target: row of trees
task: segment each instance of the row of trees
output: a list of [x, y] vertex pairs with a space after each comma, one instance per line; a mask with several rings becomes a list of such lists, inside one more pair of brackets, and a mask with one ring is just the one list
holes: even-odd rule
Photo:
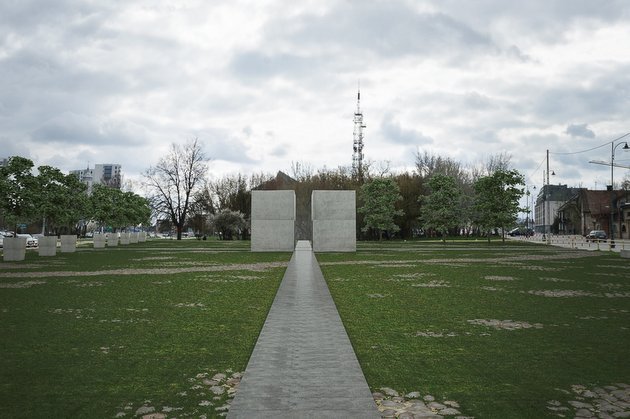
[[310, 166], [299, 163], [293, 163], [291, 176], [262, 174], [246, 177], [240, 174], [227, 176], [211, 182], [207, 178], [207, 159], [198, 140], [194, 139], [183, 146], [173, 144], [169, 153], [145, 173], [147, 191], [157, 216], [167, 216], [176, 229], [180, 239], [185, 224], [201, 232], [210, 225], [226, 239], [238, 234], [245, 238], [249, 225], [252, 189], [293, 189], [297, 193], [298, 235], [300, 228], [300, 213], [304, 219], [310, 212], [310, 192], [317, 189], [341, 189], [357, 191], [358, 223], [361, 227], [359, 234], [366, 238], [390, 237], [396, 234], [406, 239], [418, 234], [446, 236], [456, 234], [476, 234], [489, 236], [492, 230], [512, 227], [519, 211], [518, 202], [523, 193], [523, 176], [509, 167], [510, 156], [503, 154], [492, 156], [485, 162], [469, 167], [451, 159], [424, 153], [417, 153], [415, 171], [391, 174], [387, 164], [368, 163], [365, 167], [363, 179], [359, 180], [346, 168], [312, 170]]
[[101, 185], [94, 185], [92, 193], [88, 195], [87, 186], [74, 175], [65, 175], [57, 168], [49, 166], [41, 166], [37, 168], [37, 174], [33, 174], [34, 163], [30, 160], [19, 156], [9, 158], [7, 165], [0, 168], [0, 219], [7, 227], [18, 230], [19, 224], [42, 223], [42, 233], [75, 233], [90, 220], [97, 222], [101, 226], [110, 226], [116, 229], [150, 222], [151, 209], [146, 199], [132, 192], [124, 192], [119, 189]]

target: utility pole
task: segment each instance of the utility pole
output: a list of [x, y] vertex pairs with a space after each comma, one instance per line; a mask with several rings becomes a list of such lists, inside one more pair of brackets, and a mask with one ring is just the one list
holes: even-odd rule
[[363, 169], [363, 139], [364, 137], [363, 130], [366, 126], [363, 121], [363, 115], [360, 108], [360, 87], [359, 85], [357, 96], [357, 108], [354, 114], [353, 150], [352, 171], [352, 176], [362, 184], [364, 176]]

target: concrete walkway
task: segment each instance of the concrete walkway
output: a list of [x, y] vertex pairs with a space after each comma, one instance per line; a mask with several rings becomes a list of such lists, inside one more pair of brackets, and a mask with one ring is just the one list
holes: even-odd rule
[[380, 418], [377, 408], [315, 257], [308, 241], [299, 241], [257, 342], [236, 395], [228, 414], [228, 418]]

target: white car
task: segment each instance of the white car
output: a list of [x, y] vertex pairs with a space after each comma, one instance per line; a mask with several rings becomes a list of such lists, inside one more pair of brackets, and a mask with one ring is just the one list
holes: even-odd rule
[[38, 239], [37, 239], [33, 237], [29, 234], [17, 234], [16, 237], [21, 237], [26, 238], [26, 247], [38, 247]]

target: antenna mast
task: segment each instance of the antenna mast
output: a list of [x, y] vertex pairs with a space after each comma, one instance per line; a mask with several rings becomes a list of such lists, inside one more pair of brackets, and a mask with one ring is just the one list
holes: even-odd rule
[[364, 137], [363, 130], [366, 126], [363, 121], [363, 115], [360, 108], [360, 85], [359, 83], [357, 95], [357, 108], [354, 114], [353, 151], [352, 172], [353, 176], [360, 181], [363, 181], [363, 137]]

